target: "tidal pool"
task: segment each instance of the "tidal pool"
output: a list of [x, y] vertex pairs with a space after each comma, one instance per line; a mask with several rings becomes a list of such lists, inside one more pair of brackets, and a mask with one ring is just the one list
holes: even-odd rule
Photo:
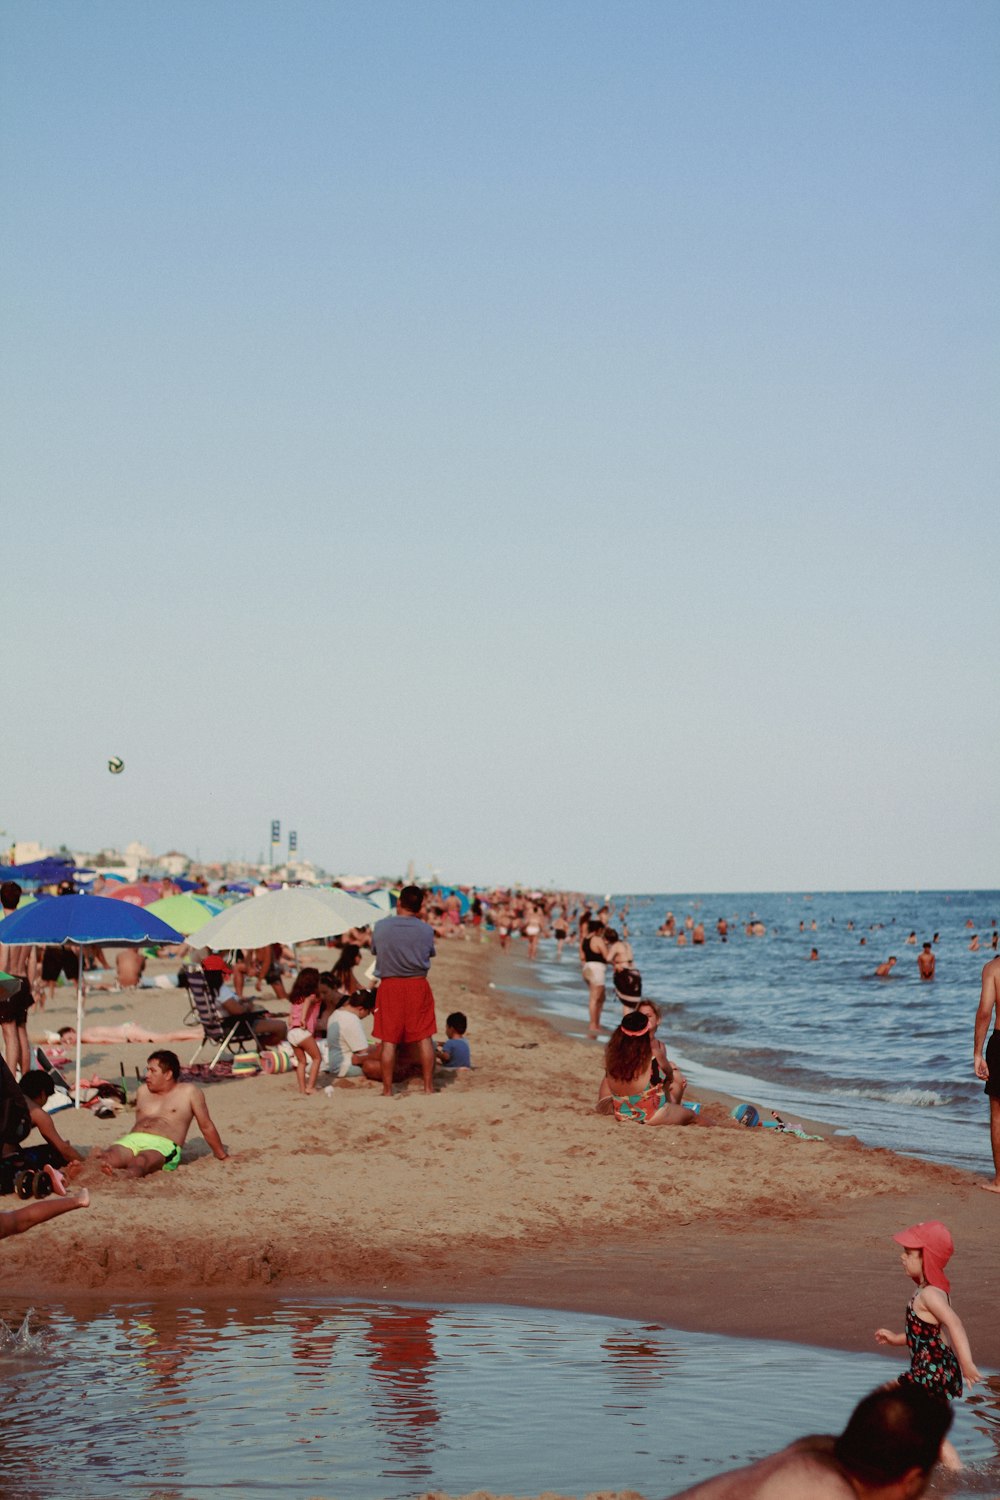
[[[722, 1469], [759, 1456], [806, 1432], [839, 1430], [859, 1396], [891, 1376], [899, 1362], [876, 1356], [686, 1333], [609, 1318], [490, 1306], [428, 1306], [288, 1299], [263, 1307], [121, 1303], [95, 1310], [68, 1303], [35, 1310], [24, 1332], [25, 1306], [6, 1302], [7, 1336], [0, 1347], [6, 1398], [0, 1410], [0, 1491], [9, 1500], [107, 1500], [195, 1500], [232, 1494], [374, 1500], [440, 1490], [456, 1496], [480, 1488], [521, 1496], [552, 1490], [577, 1497], [598, 1489], [634, 1489], [655, 1500]], [[953, 1440], [969, 1467], [949, 1495], [1000, 1494], [1000, 1377], [984, 1393], [958, 1405]]]

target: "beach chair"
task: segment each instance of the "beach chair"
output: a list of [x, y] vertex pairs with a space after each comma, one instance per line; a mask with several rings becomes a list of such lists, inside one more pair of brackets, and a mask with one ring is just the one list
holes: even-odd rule
[[197, 1017], [203, 1029], [202, 1038], [188, 1066], [194, 1063], [206, 1045], [219, 1044], [209, 1066], [210, 1071], [214, 1068], [223, 1052], [227, 1050], [233, 1054], [259, 1049], [258, 1039], [248, 1018], [244, 1016], [231, 1016], [220, 1009], [217, 1000], [205, 975], [199, 969], [188, 972], [188, 989]]

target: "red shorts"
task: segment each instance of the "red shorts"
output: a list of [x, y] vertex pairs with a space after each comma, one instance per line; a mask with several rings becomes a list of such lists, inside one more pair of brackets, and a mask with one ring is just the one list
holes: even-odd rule
[[436, 1022], [433, 992], [425, 976], [385, 978], [379, 984], [374, 1015], [373, 1035], [376, 1039], [390, 1043], [414, 1042], [435, 1036]]

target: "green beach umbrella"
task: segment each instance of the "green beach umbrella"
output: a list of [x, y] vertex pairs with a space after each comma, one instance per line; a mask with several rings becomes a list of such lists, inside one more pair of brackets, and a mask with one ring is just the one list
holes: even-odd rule
[[202, 927], [223, 909], [223, 903], [210, 898], [187, 893], [181, 893], [162, 898], [150, 904], [147, 910], [186, 936]]

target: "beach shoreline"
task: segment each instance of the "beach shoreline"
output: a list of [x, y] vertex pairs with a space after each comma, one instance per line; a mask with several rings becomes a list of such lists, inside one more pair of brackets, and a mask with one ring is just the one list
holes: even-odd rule
[[[135, 1184], [109, 1180], [92, 1189], [92, 1208], [4, 1246], [9, 1285], [22, 1301], [47, 1299], [72, 1304], [276, 1299], [286, 1296], [521, 1306], [603, 1314], [700, 1332], [778, 1339], [831, 1348], [874, 1351], [873, 1327], [899, 1319], [906, 1298], [891, 1233], [918, 1218], [941, 1217], [955, 1233], [954, 1292], [982, 1368], [1000, 1368], [1000, 1332], [993, 1316], [997, 1199], [976, 1189], [975, 1175], [862, 1146], [825, 1130], [821, 1142], [800, 1141], [771, 1131], [649, 1130], [600, 1118], [591, 1111], [601, 1073], [600, 1047], [572, 1037], [503, 986], [530, 987], [530, 966], [520, 957], [461, 937], [442, 944], [432, 974], [439, 1024], [453, 1008], [467, 1011], [475, 1071], [449, 1079], [432, 1099], [407, 1091], [385, 1101], [376, 1086], [337, 1087], [332, 1097], [298, 1098], [292, 1075], [213, 1084], [206, 1091], [213, 1117], [234, 1156], [220, 1164], [193, 1135], [180, 1170]], [[96, 1025], [132, 1018], [153, 1029], [175, 1028], [188, 1008], [184, 991], [154, 989], [91, 996], [87, 1014]], [[102, 1122], [85, 1110], [58, 1114], [57, 1127], [78, 1146], [105, 1145], [125, 1132], [130, 1115]], [[143, 1064], [150, 1047], [87, 1048], [83, 1070], [113, 1079]], [[32, 1036], [75, 1020], [72, 991], [59, 989], [54, 1006], [31, 1017]], [[726, 1097], [692, 1088], [709, 1106]], [[176, 1047], [185, 1063], [195, 1044]], [[887, 1379], [900, 1362], [886, 1357]]]

